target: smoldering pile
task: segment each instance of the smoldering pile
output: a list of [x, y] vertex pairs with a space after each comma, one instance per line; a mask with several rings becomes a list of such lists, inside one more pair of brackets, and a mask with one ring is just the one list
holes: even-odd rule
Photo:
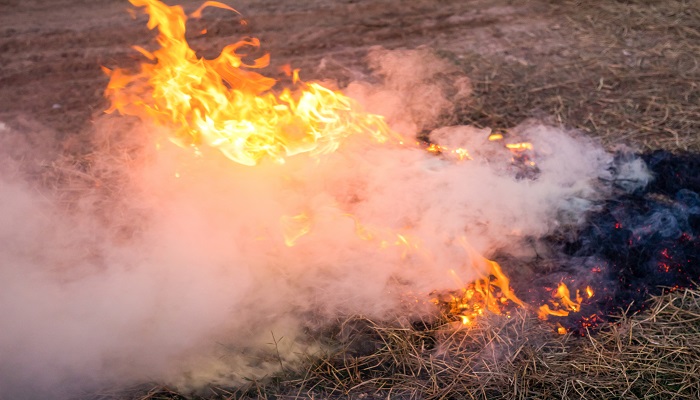
[[[616, 196], [602, 202], [586, 217], [586, 221], [573, 232], [556, 231], [539, 241], [541, 258], [533, 262], [538, 264], [531, 279], [514, 280], [513, 285], [523, 293], [523, 298], [532, 303], [542, 303], [546, 301], [539, 292], [531, 289], [545, 287], [552, 291], [560, 281], [574, 287], [591, 286], [597, 294], [591, 299], [583, 302], [579, 313], [555, 318], [567, 329], [582, 335], [593, 332], [604, 322], [614, 321], [623, 312], [632, 313], [646, 309], [650, 298], [671, 291], [696, 288], [700, 278], [700, 183], [700, 154], [674, 154], [664, 151], [640, 154], [653, 178], [648, 184], [630, 191], [622, 191]], [[618, 155], [618, 161], [629, 156]], [[616, 184], [624, 186], [626, 182], [622, 180]], [[508, 261], [504, 261], [504, 268], [509, 268]]]

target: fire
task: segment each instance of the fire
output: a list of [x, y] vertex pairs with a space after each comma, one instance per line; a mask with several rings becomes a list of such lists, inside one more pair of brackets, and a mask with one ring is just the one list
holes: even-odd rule
[[451, 149], [445, 146], [434, 144], [436, 143], [432, 143], [424, 149], [430, 153], [437, 154], [447, 154], [459, 161], [470, 160], [472, 159], [467, 149], [459, 148]]
[[[203, 144], [217, 148], [230, 159], [245, 165], [255, 165], [265, 157], [282, 164], [287, 157], [302, 153], [318, 155], [334, 151], [347, 136], [355, 134], [368, 134], [378, 142], [386, 142], [393, 135], [381, 116], [361, 112], [353, 101], [339, 92], [331, 90], [316, 83], [305, 83], [298, 80], [298, 70], [292, 73], [293, 89], [285, 88], [277, 93], [272, 89], [278, 81], [254, 71], [269, 65], [269, 54], [248, 61], [251, 52], [257, 50], [260, 44], [257, 38], [248, 38], [225, 47], [217, 58], [210, 60], [199, 57], [189, 46], [185, 38], [187, 16], [181, 6], [168, 6], [157, 0], [129, 0], [134, 6], [143, 7], [149, 18], [148, 29], [158, 29], [157, 41], [160, 48], [152, 52], [136, 47], [150, 62], [142, 62], [139, 73], [131, 74], [121, 69], [105, 70], [111, 78], [105, 93], [113, 102], [108, 112], [117, 111], [123, 114], [136, 116], [170, 128], [174, 131], [173, 141], [180, 145], [197, 147]], [[189, 17], [198, 18], [208, 6], [237, 11], [219, 2], [207, 1]]]
[[[486, 270], [483, 277], [465, 285], [461, 283], [454, 270], [450, 272], [463, 288], [459, 293], [450, 294], [450, 298], [443, 300], [449, 308], [449, 314], [458, 316], [463, 325], [468, 325], [474, 321], [486, 311], [496, 314], [508, 314], [504, 311], [507, 304], [514, 304], [521, 307], [525, 307], [524, 302], [517, 297], [510, 285], [510, 280], [502, 270], [499, 264], [480, 255], [474, 251], [463, 237], [458, 241], [468, 253], [473, 264], [484, 266]], [[435, 299], [436, 304], [440, 304], [440, 299]]]
[[528, 142], [523, 142], [521, 143], [514, 143], [506, 144], [506, 147], [511, 150], [516, 151], [522, 151], [531, 150], [534, 148], [532, 144]]
[[[576, 313], [580, 311], [583, 298], [579, 290], [577, 290], [574, 299], [571, 298], [571, 293], [567, 285], [562, 282], [559, 285], [553, 295], [553, 299], [550, 302], [554, 308], [547, 304], [540, 306], [538, 313], [539, 318], [545, 320], [550, 316], [568, 316], [572, 312]], [[584, 289], [588, 299], [592, 298], [594, 294], [593, 290], [589, 285]]]
[[491, 141], [498, 141], [504, 139], [504, 138], [503, 134], [499, 133], [493, 133], [489, 135], [488, 140]]
[[[180, 146], [193, 148], [197, 152], [198, 147], [204, 145], [219, 149], [225, 156], [240, 164], [252, 166], [266, 159], [281, 164], [289, 157], [303, 153], [316, 156], [333, 152], [351, 135], [364, 135], [378, 143], [394, 142], [404, 146], [404, 140], [390, 129], [382, 116], [363, 112], [353, 100], [340, 92], [312, 82], [304, 82], [299, 79], [299, 70], [287, 65], [282, 69], [291, 81], [287, 87], [279, 88], [278, 81], [255, 71], [269, 66], [269, 55], [253, 56], [261, 46], [257, 38], [247, 38], [223, 48], [218, 57], [211, 59], [200, 58], [185, 39], [187, 18], [200, 18], [204, 9], [214, 7], [238, 13], [235, 9], [215, 1], [207, 1], [188, 17], [181, 6], [169, 6], [158, 0], [129, 0], [132, 5], [142, 8], [149, 16], [148, 29], [158, 29], [157, 42], [159, 47], [154, 51], [133, 47], [147, 59], [135, 73], [119, 69], [104, 69], [111, 79], [104, 94], [112, 101], [108, 111], [131, 115], [167, 128], [172, 132], [171, 140]], [[516, 296], [499, 264], [480, 255], [470, 248], [465, 238], [459, 238], [459, 242], [467, 252], [474, 269], [482, 271], [482, 277], [468, 284], [461, 283], [462, 291], [434, 301], [439, 304], [447, 304], [450, 314], [467, 326], [486, 312], [504, 314], [507, 304], [529, 307]], [[414, 253], [430, 260], [429, 251], [423, 247], [420, 240], [407, 233], [365, 226], [352, 214], [340, 214], [355, 221], [355, 233], [359, 239], [372, 242], [381, 249], [399, 248], [402, 259]], [[578, 290], [572, 300], [568, 287], [562, 283], [557, 289], [551, 302], [540, 307], [539, 317], [545, 319], [549, 316], [567, 316], [571, 312], [579, 312], [583, 298]], [[312, 233], [314, 215], [310, 211], [279, 218], [285, 244], [292, 248], [303, 237]], [[416, 146], [459, 162], [472, 159], [467, 149], [415, 142]], [[533, 145], [527, 142], [505, 144], [516, 160], [535, 166], [532, 156]], [[504, 141], [504, 134], [494, 133], [487, 138], [491, 141]], [[589, 286], [585, 291], [589, 299], [594, 295]], [[559, 325], [558, 333], [566, 333], [566, 329]], [[451, 272], [458, 281], [456, 272]]]
[[561, 335], [563, 335], [567, 333], [567, 331], [565, 327], [564, 327], [559, 323], [557, 323], [557, 333]]
[[589, 300], [591, 298], [594, 296], [594, 292], [592, 288], [589, 286], [587, 286], [585, 290]]
[[311, 226], [312, 226], [310, 217], [306, 213], [302, 213], [295, 216], [284, 216], [279, 220], [282, 226], [285, 243], [288, 247], [294, 246], [299, 238], [303, 237], [311, 231]]
[[[494, 261], [481, 257], [474, 262], [483, 262], [489, 267], [485, 277], [478, 279], [464, 287], [459, 293], [451, 294], [449, 298], [444, 301], [448, 304], [449, 310], [449, 314], [457, 316], [464, 325], [469, 325], [487, 311], [496, 314], [504, 314], [504, 307], [510, 302], [522, 307], [525, 305], [515, 294], [510, 286], [510, 281], [503, 272], [499, 264]], [[455, 272], [451, 271], [456, 280], [458, 279]], [[439, 303], [440, 299], [435, 299], [434, 302]]]

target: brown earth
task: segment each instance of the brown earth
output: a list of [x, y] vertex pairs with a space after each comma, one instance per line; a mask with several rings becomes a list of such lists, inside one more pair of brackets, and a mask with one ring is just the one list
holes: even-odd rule
[[[469, 123], [503, 130], [533, 116], [587, 131], [610, 145], [621, 141], [649, 149], [696, 150], [700, 148], [697, 131], [700, 126], [699, 90], [700, 66], [700, 3], [696, 1], [629, 1], [473, 0], [375, 0], [367, 3], [354, 0], [315, 0], [300, 2], [264, 0], [240, 0], [232, 4], [245, 16], [248, 25], [241, 25], [239, 16], [222, 10], [207, 11], [204, 20], [193, 22], [193, 32], [208, 28], [206, 35], [191, 35], [192, 46], [206, 56], [215, 55], [218, 48], [245, 35], [261, 37], [264, 49], [272, 55], [272, 67], [288, 63], [302, 69], [302, 79], [336, 79], [341, 85], [366, 73], [365, 55], [370, 47], [401, 48], [429, 47], [462, 67], [473, 80], [475, 95], [471, 103], [458, 105], [459, 111], [447, 123]], [[51, 130], [61, 138], [83, 132], [108, 105], [101, 94], [108, 80], [99, 67], [134, 66], [140, 59], [131, 45], [150, 46], [153, 35], [145, 26], [145, 16], [129, 17], [127, 0], [0, 0], [0, 121], [16, 128]], [[186, 10], [194, 10], [200, 1], [183, 1]]]

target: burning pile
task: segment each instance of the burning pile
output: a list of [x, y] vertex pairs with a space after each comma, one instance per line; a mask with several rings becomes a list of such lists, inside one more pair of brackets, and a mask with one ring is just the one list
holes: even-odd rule
[[[172, 133], [170, 140], [183, 147], [193, 148], [195, 154], [200, 154], [202, 145], [217, 148], [229, 159], [248, 166], [269, 162], [284, 164], [289, 157], [305, 153], [315, 158], [336, 151], [348, 136], [367, 136], [378, 146], [406, 146], [424, 150], [454, 162], [474, 160], [466, 148], [417, 141], [393, 131], [381, 116], [364, 112], [357, 102], [341, 93], [313, 82], [307, 83], [299, 80], [299, 70], [285, 67], [291, 87], [254, 71], [269, 66], [269, 54], [253, 58], [260, 45], [256, 38], [248, 38], [225, 47], [215, 59], [209, 60], [198, 56], [189, 46], [185, 38], [187, 16], [180, 6], [168, 6], [156, 0], [130, 0], [133, 5], [142, 7], [149, 16], [148, 28], [158, 30], [158, 49], [151, 51], [136, 47], [148, 60], [133, 74], [120, 69], [104, 71], [112, 77], [105, 94], [113, 101], [109, 112], [118, 111], [123, 114], [137, 116], [145, 121], [166, 127]], [[433, 302], [445, 306], [466, 325], [487, 311], [501, 314], [510, 303], [525, 306], [512, 290], [508, 279], [496, 262], [484, 258], [473, 250], [464, 236], [455, 238], [465, 250], [474, 270], [482, 276], [469, 284], [462, 283], [454, 269], [449, 272], [463, 288], [461, 294], [439, 295]], [[341, 214], [353, 219], [359, 239], [374, 242], [379, 248], [400, 247], [403, 258], [418, 255], [432, 259], [431, 249], [425, 247], [421, 240], [383, 227], [367, 227], [357, 216], [340, 209]], [[533, 144], [528, 142], [506, 142], [502, 133], [488, 135], [489, 142], [500, 143], [513, 154], [511, 163], [518, 179], [536, 179], [538, 172]], [[578, 289], [573, 299], [565, 283], [561, 282], [550, 300], [538, 308], [541, 319], [578, 313], [584, 300]], [[310, 215], [305, 212], [294, 216], [280, 215], [285, 243], [291, 248], [302, 237], [311, 233], [313, 223]], [[189, 16], [198, 19], [206, 7], [216, 7], [238, 13], [235, 9], [218, 2], [207, 2]], [[593, 297], [593, 289], [585, 287], [586, 302]]]

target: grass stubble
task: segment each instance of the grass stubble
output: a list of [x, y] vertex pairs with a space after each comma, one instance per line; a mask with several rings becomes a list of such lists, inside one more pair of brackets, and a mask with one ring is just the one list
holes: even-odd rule
[[[700, 290], [688, 289], [670, 292], [650, 299], [646, 312], [631, 315], [622, 310], [619, 316], [599, 330], [582, 336], [557, 334], [549, 323], [541, 321], [525, 310], [514, 311], [510, 316], [488, 315], [471, 327], [462, 328], [446, 314], [431, 323], [405, 326], [353, 317], [341, 322], [331, 340], [335, 340], [335, 347], [322, 354], [309, 355], [300, 369], [290, 370], [262, 381], [251, 381], [247, 386], [234, 388], [211, 387], [196, 394], [184, 394], [163, 386], [145, 385], [90, 396], [96, 400], [126, 399], [141, 400], [172, 399], [532, 399], [574, 398], [599, 399], [697, 399], [700, 391]], [[351, 324], [354, 335], [374, 343], [375, 350], [358, 349], [356, 342], [338, 339], [347, 336], [341, 331]]]

